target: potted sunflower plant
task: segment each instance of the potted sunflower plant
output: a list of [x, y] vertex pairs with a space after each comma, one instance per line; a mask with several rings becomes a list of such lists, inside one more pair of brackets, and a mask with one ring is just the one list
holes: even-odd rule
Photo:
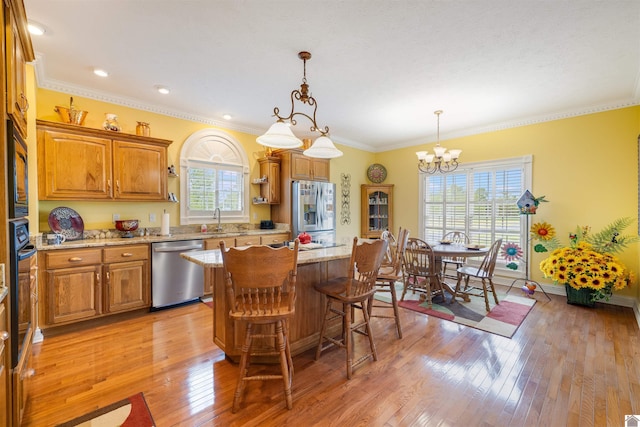
[[564, 285], [567, 293], [567, 303], [593, 307], [595, 302], [603, 299], [608, 301], [614, 292], [635, 283], [635, 275], [614, 254], [622, 252], [628, 245], [638, 241], [638, 236], [621, 235], [622, 231], [632, 223], [632, 218], [621, 218], [613, 222], [597, 233], [592, 233], [589, 226], [577, 227], [569, 236], [569, 244], [563, 245], [557, 237], [554, 227], [545, 222], [534, 223], [530, 230], [532, 240], [536, 241], [533, 250], [540, 253], [548, 252], [549, 254], [540, 264], [540, 269], [546, 277], [550, 278], [557, 284]]

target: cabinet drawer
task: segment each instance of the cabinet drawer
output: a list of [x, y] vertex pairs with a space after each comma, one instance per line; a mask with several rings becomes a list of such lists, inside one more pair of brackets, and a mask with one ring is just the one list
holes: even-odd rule
[[131, 246], [121, 246], [105, 248], [103, 250], [104, 260], [103, 258], [104, 263], [109, 263], [149, 259], [149, 245], [133, 245]]
[[217, 238], [209, 239], [205, 240], [205, 250], [209, 250], [218, 249], [220, 248], [220, 241], [224, 241], [227, 248], [236, 246], [235, 245], [235, 240], [237, 240], [233, 237], [230, 237], [226, 238]]
[[95, 249], [63, 250], [54, 250], [45, 252], [45, 268], [50, 269], [65, 268], [79, 266], [102, 264], [102, 250], [98, 248]]
[[242, 246], [257, 245], [261, 244], [261, 237], [258, 235], [255, 235], [251, 236], [244, 236], [236, 237], [235, 240], [235, 246]]
[[276, 244], [282, 243], [288, 240], [289, 240], [289, 235], [288, 233], [284, 233], [282, 234], [265, 235], [261, 237], [261, 242], [263, 245]]

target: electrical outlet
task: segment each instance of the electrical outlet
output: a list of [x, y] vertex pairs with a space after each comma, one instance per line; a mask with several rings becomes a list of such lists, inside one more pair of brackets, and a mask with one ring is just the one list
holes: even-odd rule
[[1, 264], [0, 265], [0, 287], [5, 287], [5, 282], [6, 284], [5, 277], [5, 264], [3, 263]]
[[114, 222], [120, 219], [120, 214], [113, 214], [113, 222]]
[[156, 220], [156, 214], [154, 213], [149, 213], [149, 222], [154, 223]]

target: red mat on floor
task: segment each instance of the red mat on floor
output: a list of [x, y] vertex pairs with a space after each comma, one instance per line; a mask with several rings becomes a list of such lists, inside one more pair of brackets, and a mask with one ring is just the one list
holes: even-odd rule
[[143, 393], [139, 393], [100, 409], [96, 410], [67, 422], [59, 425], [58, 427], [79, 427], [102, 426], [141, 427], [154, 427], [155, 425], [145, 399]]

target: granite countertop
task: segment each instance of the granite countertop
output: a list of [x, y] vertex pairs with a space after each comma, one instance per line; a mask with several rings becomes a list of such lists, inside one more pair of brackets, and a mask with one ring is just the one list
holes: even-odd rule
[[[298, 256], [298, 265], [349, 258], [351, 255], [352, 245], [343, 245], [319, 249], [307, 250], [300, 250]], [[181, 257], [204, 267], [223, 267], [222, 257], [219, 249], [213, 249], [202, 251], [193, 251], [185, 253], [180, 253]]]
[[178, 234], [174, 234], [166, 236], [159, 235], [139, 236], [135, 236], [131, 238], [126, 238], [84, 239], [72, 241], [67, 241], [59, 245], [48, 245], [40, 243], [36, 243], [36, 250], [41, 251], [68, 249], [126, 245], [135, 244], [145, 244], [159, 242], [187, 240], [199, 239], [202, 240], [213, 238], [221, 238], [245, 236], [256, 235], [265, 235], [289, 233], [289, 230], [277, 229], [256, 229], [252, 230], [227, 232], [188, 233]]

